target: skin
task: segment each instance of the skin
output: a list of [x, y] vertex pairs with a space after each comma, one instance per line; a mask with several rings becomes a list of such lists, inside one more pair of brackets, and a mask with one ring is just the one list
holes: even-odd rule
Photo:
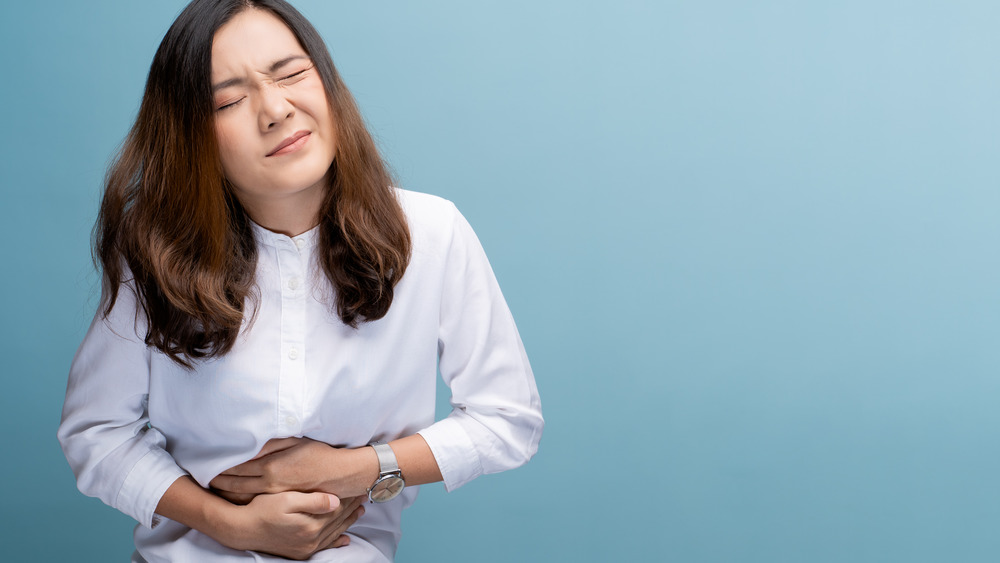
[[[211, 78], [215, 105], [215, 127], [224, 172], [236, 189], [237, 196], [254, 220], [268, 229], [295, 237], [316, 225], [336, 147], [336, 128], [319, 73], [292, 33], [276, 16], [264, 11], [248, 10], [236, 16], [217, 32], [213, 42]], [[273, 154], [275, 149], [289, 140], [304, 134], [302, 145], [295, 150]]]
[[[255, 222], [273, 231], [296, 237], [317, 224], [330, 168], [336, 153], [336, 129], [319, 74], [293, 34], [279, 19], [267, 12], [247, 9], [216, 31], [212, 52], [212, 80], [216, 110], [215, 125], [223, 168], [239, 199]], [[155, 512], [208, 535], [225, 546], [241, 550], [252, 550], [302, 561], [320, 550], [348, 545], [351, 539], [345, 533], [363, 513], [367, 490], [377, 478], [379, 465], [373, 448], [338, 448], [306, 438], [283, 438], [269, 441], [256, 457], [218, 475], [211, 483], [214, 494], [185, 475], [173, 483], [160, 500]], [[390, 442], [408, 486], [440, 481], [442, 477], [429, 446], [418, 434]], [[305, 141], [282, 153], [272, 154], [285, 140], [297, 138]]]

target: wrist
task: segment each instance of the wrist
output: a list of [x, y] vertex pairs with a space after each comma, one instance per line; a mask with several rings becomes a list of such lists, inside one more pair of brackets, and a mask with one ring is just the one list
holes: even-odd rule
[[374, 450], [368, 446], [350, 449], [346, 448], [333, 450], [338, 454], [330, 462], [335, 476], [325, 482], [321, 488], [325, 492], [334, 494], [341, 498], [347, 498], [366, 495], [369, 487], [375, 482], [379, 473], [379, 462]]
[[156, 513], [200, 532], [229, 547], [240, 549], [248, 549], [243, 546], [247, 538], [240, 535], [246, 536], [248, 527], [241, 519], [244, 515], [243, 507], [235, 505], [203, 488], [188, 475], [179, 478], [171, 485], [158, 502]]
[[218, 502], [208, 502], [204, 507], [204, 527], [201, 531], [221, 544], [232, 549], [243, 550], [253, 549], [250, 543], [250, 528], [244, 518], [246, 510], [245, 506], [236, 505], [220, 498]]
[[357, 487], [358, 493], [354, 496], [366, 495], [369, 489], [379, 476], [379, 461], [374, 449], [369, 446], [365, 446], [354, 450], [356, 458], [356, 477], [355, 486]]
[[389, 502], [398, 496], [406, 485], [403, 477], [399, 463], [392, 446], [384, 442], [376, 442], [369, 445], [376, 454], [379, 465], [378, 478], [368, 490], [368, 497], [371, 502], [380, 503]]

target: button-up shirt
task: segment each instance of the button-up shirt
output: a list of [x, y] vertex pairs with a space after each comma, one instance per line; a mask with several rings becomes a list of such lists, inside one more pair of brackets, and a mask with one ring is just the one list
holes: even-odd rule
[[[72, 363], [59, 438], [81, 490], [137, 519], [135, 561], [260, 561], [270, 556], [227, 549], [208, 537], [153, 513], [162, 495], [177, 478], [187, 473], [204, 487], [219, 473], [252, 458], [272, 438], [303, 436], [340, 447], [354, 447], [419, 433], [426, 440], [441, 471], [446, 489], [451, 491], [479, 475], [518, 467], [535, 454], [543, 425], [538, 394], [522, 342], [481, 245], [468, 223], [450, 202], [427, 194], [396, 190], [412, 236], [412, 256], [386, 317], [352, 328], [343, 324], [334, 312], [332, 286], [316, 263], [317, 228], [293, 238], [254, 225], [258, 248], [256, 317], [248, 315], [234, 348], [222, 357], [197, 362], [188, 371], [143, 342], [145, 319], [138, 313], [134, 293], [125, 286], [107, 320], [98, 312]], [[407, 487], [395, 501], [370, 506], [350, 531], [351, 545], [319, 552], [311, 561], [392, 561], [400, 535], [400, 512], [416, 498], [417, 487]], [[434, 422], [437, 372], [451, 389], [452, 414]]]

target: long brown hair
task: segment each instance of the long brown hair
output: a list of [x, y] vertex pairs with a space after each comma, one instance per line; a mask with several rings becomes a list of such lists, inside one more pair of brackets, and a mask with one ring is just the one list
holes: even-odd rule
[[145, 342], [188, 368], [193, 360], [220, 356], [232, 349], [246, 316], [254, 314], [257, 250], [250, 219], [223, 173], [215, 134], [211, 86], [211, 47], [215, 32], [235, 15], [247, 9], [265, 9], [283, 20], [312, 59], [324, 85], [336, 125], [337, 140], [330, 184], [320, 213], [319, 264], [335, 289], [335, 312], [344, 323], [356, 328], [360, 322], [381, 319], [390, 309], [395, 284], [401, 279], [409, 262], [411, 242], [405, 216], [393, 192], [391, 176], [365, 126], [355, 102], [340, 77], [318, 32], [298, 11], [282, 0], [194, 0], [182, 11], [164, 37], [154, 57], [136, 121], [106, 175], [105, 190], [95, 231], [94, 251], [103, 273], [103, 315], [110, 314], [123, 283], [133, 290], [146, 321]]

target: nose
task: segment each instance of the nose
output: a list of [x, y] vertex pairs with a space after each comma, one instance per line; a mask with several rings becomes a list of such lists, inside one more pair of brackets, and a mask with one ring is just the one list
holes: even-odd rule
[[284, 120], [293, 116], [295, 111], [294, 107], [279, 89], [272, 87], [264, 87], [261, 92], [261, 101], [258, 119], [260, 128], [262, 132], [266, 132], [276, 127]]

